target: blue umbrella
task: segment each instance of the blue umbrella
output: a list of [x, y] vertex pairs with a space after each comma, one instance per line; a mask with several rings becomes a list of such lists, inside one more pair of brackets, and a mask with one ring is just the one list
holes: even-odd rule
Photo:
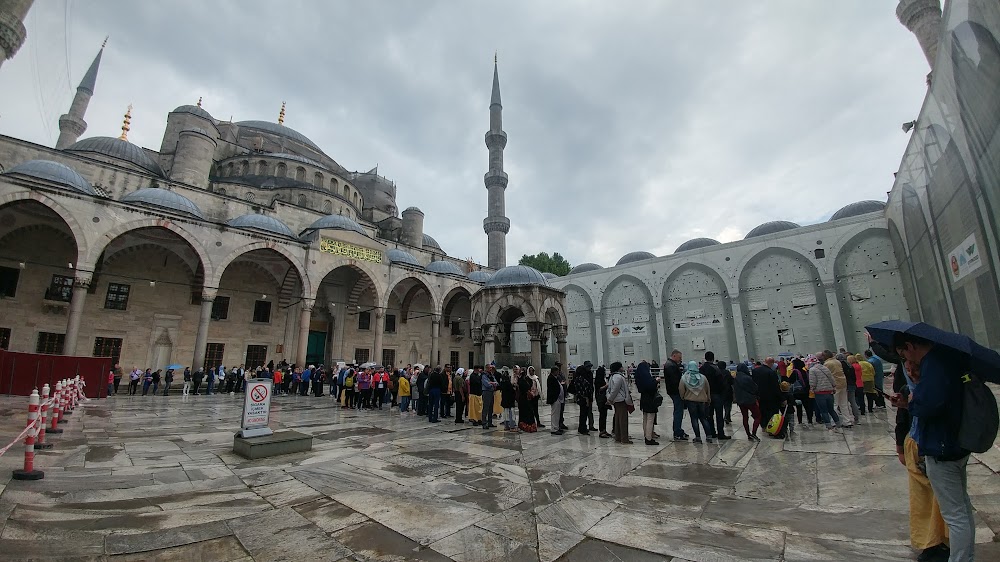
[[165, 367], [166, 370], [173, 370], [182, 369], [184, 366], [180, 364], [173, 364]]
[[919, 337], [957, 351], [968, 356], [970, 360], [969, 371], [989, 382], [1000, 384], [1000, 353], [979, 344], [967, 336], [943, 330], [922, 322], [908, 322], [895, 320], [880, 322], [865, 327], [867, 331], [873, 340], [893, 350], [893, 341], [895, 333], [903, 333]]

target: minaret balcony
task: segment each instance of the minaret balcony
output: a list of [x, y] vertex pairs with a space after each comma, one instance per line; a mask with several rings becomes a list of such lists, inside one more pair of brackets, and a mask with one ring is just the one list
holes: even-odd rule
[[498, 170], [489, 170], [484, 176], [484, 182], [487, 189], [498, 187], [504, 189], [507, 187], [508, 181], [508, 176], [505, 172]]
[[510, 222], [509, 218], [502, 216], [492, 216], [484, 219], [483, 224], [484, 231], [487, 235], [493, 232], [500, 232], [507, 234], [510, 229]]
[[492, 148], [495, 146], [499, 146], [502, 150], [507, 145], [507, 134], [503, 131], [491, 131], [486, 132], [485, 139], [485, 143], [488, 148]]

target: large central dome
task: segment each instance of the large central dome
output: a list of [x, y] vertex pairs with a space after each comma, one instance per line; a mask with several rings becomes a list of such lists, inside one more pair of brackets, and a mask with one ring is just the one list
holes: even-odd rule
[[249, 120], [235, 123], [242, 129], [246, 129], [259, 131], [295, 141], [305, 145], [321, 153], [324, 153], [316, 144], [307, 137], [295, 130], [280, 124], [256, 120]]

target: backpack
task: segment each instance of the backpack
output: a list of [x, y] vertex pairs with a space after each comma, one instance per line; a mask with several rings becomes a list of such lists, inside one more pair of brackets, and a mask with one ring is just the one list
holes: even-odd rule
[[354, 376], [352, 375], [348, 375], [345, 380], [345, 387], [348, 388], [352, 388], [354, 385]]
[[973, 374], [966, 374], [962, 377], [963, 385], [963, 401], [961, 422], [958, 434], [958, 443], [964, 449], [977, 453], [984, 453], [992, 447], [997, 435], [1000, 424], [1000, 415], [995, 397], [992, 392], [980, 378]]
[[802, 374], [796, 369], [792, 371], [795, 378], [791, 386], [792, 394], [800, 394], [804, 392], [805, 388], [802, 379]]

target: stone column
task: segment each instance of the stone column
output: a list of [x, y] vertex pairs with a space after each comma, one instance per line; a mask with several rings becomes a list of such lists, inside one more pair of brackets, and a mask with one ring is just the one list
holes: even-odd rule
[[495, 325], [483, 326], [484, 338], [483, 365], [489, 365], [495, 358], [495, 353], [496, 333], [497, 329]]
[[744, 360], [749, 357], [747, 341], [747, 336], [745, 330], [742, 308], [739, 298], [731, 296], [730, 298], [733, 314], [733, 320], [735, 327], [736, 340], [739, 360]]
[[299, 335], [297, 345], [297, 352], [293, 362], [300, 367], [306, 367], [306, 359], [308, 343], [308, 336], [311, 320], [311, 314], [315, 303], [314, 299], [302, 299], [300, 307]]
[[431, 356], [428, 364], [431, 365], [436, 366], [440, 363], [439, 359], [440, 349], [440, 326], [442, 317], [438, 314], [434, 314], [432, 317], [431, 324], [432, 331], [431, 336]]
[[472, 329], [472, 337], [474, 344], [474, 364], [481, 364], [483, 361], [483, 341], [484, 343], [483, 328], [477, 327]]
[[192, 362], [192, 372], [204, 368], [204, 365], [211, 314], [214, 301], [217, 293], [217, 289], [204, 288], [202, 292], [202, 296], [199, 323], [195, 341], [194, 354]]
[[525, 322], [529, 336], [531, 349], [531, 363], [538, 372], [542, 367], [541, 343], [544, 331], [544, 325], [540, 322]]
[[836, 288], [834, 284], [830, 283], [824, 285], [833, 331], [834, 338], [838, 347], [847, 347], [846, 334], [840, 308], [839, 308]]
[[568, 330], [567, 326], [554, 326], [553, 329], [556, 338], [558, 355], [559, 355], [559, 361], [568, 368], [568, 349], [567, 340]]
[[656, 307], [655, 318], [658, 337], [656, 343], [659, 355], [658, 362], [661, 366], [668, 356], [665, 325], [662, 307]]
[[383, 336], [384, 331], [385, 315], [384, 310], [374, 310], [375, 318], [375, 324], [374, 328], [375, 332], [373, 354], [371, 361], [381, 365], [382, 360]]
[[88, 290], [93, 278], [93, 273], [89, 271], [84, 271], [77, 269], [75, 273], [65, 335], [63, 353], [67, 355], [77, 355], [77, 342], [79, 333], [79, 329], [83, 314], [83, 310]]
[[[602, 365], [606, 363], [606, 354], [604, 338], [604, 327], [602, 317], [599, 313], [593, 314], [591, 324], [595, 334], [596, 348], [594, 351], [596, 358], [594, 362], [598, 365]], [[564, 366], [569, 364], [564, 362]]]

